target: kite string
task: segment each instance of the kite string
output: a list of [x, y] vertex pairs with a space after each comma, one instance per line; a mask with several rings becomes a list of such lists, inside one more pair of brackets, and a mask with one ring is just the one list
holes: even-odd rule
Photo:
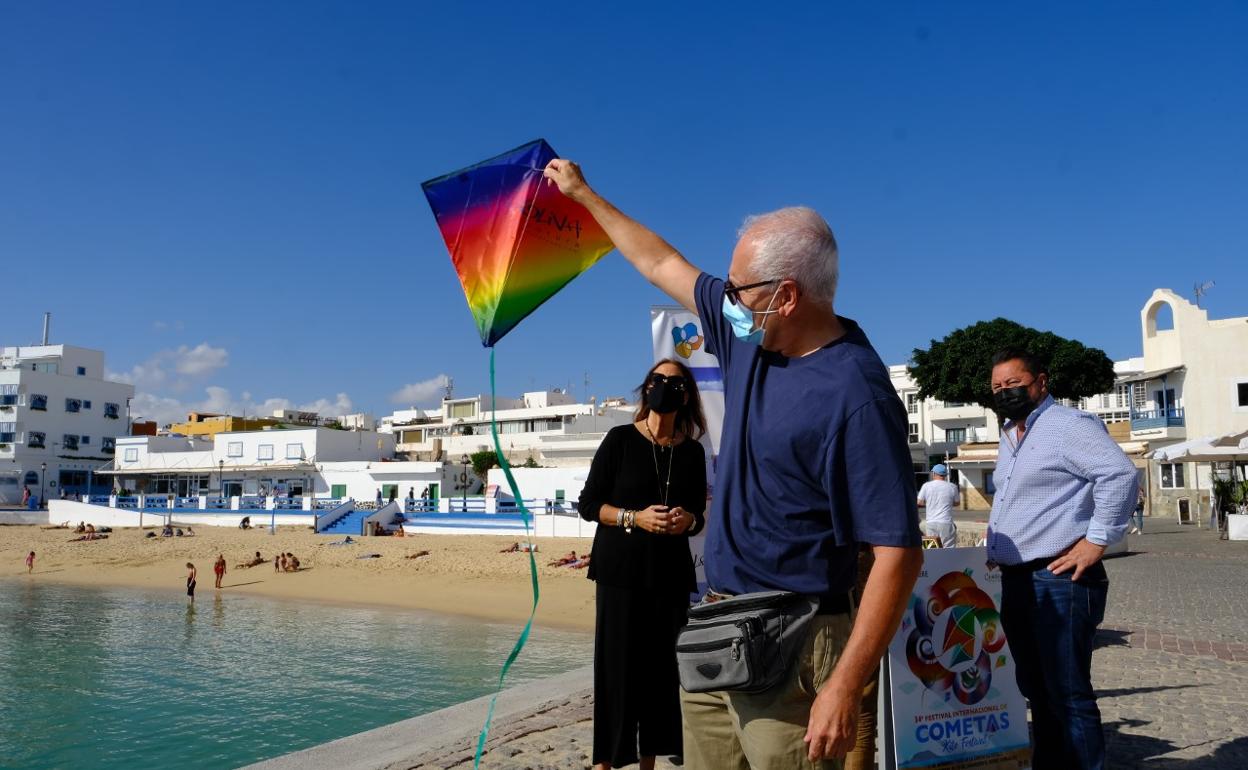
[[526, 538], [529, 545], [528, 551], [533, 600], [528, 618], [522, 631], [501, 669], [496, 690], [490, 701], [484, 725], [479, 735], [474, 758], [474, 770], [479, 767], [481, 758], [490, 728], [498, 696], [502, 690], [506, 675], [526, 644], [531, 632], [532, 626], [540, 595], [537, 569], [535, 560], [529, 512], [524, 502], [510, 466], [501, 448], [496, 418], [495, 349], [490, 347], [491, 422], [491, 430], [497, 458], [505, 476], [512, 494], [520, 510], [525, 527]]

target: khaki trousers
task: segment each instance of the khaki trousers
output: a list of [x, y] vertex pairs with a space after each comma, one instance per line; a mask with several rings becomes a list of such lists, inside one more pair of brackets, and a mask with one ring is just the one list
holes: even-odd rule
[[830, 676], [849, 637], [852, 624], [851, 614], [815, 616], [799, 658], [785, 681], [768, 691], [755, 694], [720, 692], [691, 694], [681, 691], [685, 767], [689, 770], [841, 770], [840, 760], [809, 761], [804, 740], [810, 711], [818, 689]]

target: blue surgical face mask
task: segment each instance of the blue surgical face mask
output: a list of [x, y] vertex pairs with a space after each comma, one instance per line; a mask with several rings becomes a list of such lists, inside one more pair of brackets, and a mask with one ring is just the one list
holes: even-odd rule
[[741, 304], [732, 304], [725, 295], [722, 305], [722, 315], [731, 324], [735, 336], [744, 343], [757, 345], [762, 343], [764, 335], [765, 318], [762, 327], [754, 328], [754, 314], [769, 315], [778, 311], [771, 309], [779, 290], [778, 286], [765, 311], [752, 311]]

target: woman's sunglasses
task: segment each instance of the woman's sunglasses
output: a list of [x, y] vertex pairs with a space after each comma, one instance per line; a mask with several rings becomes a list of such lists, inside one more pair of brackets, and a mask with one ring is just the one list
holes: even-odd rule
[[725, 296], [731, 305], [735, 306], [740, 304], [739, 296], [741, 292], [778, 283], [779, 279], [773, 279], [749, 284], [742, 286], [734, 286], [730, 280], [725, 282]]
[[648, 382], [652, 387], [666, 383], [668, 387], [675, 391], [680, 392], [686, 390], [688, 386], [686, 378], [678, 375], [671, 376], [667, 376], [660, 374], [652, 374], [649, 379]]

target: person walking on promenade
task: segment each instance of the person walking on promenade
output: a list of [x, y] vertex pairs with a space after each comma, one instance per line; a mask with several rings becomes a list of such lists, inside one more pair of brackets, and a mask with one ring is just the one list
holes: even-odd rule
[[196, 585], [196, 577], [197, 573], [196, 569], [192, 563], [189, 562], [185, 564], [187, 569], [186, 584], [187, 593], [190, 602], [194, 602], [194, 593]]
[[[837, 245], [828, 224], [810, 208], [789, 208], [747, 219], [734, 250], [726, 281], [698, 270], [662, 238], [622, 213], [588, 186], [577, 164], [557, 158], [543, 172], [565, 195], [584, 206], [639, 273], [701, 319], [708, 350], [717, 356], [724, 380], [725, 415], [704, 559], [711, 598], [780, 590], [818, 598], [820, 606], [786, 680], [763, 692], [682, 693], [685, 763], [692, 770], [785, 770], [836, 767], [856, 741], [856, 723], [863, 691], [899, 622], [923, 562], [906, 415], [885, 367], [860, 327], [833, 310], [838, 271]], [[872, 545], [875, 561], [854, 623], [851, 597], [860, 542]]]
[[[640, 762], [642, 770], [652, 770], [658, 755], [682, 755], [682, 723], [675, 650], [677, 633], [686, 623], [690, 595], [697, 589], [688, 537], [701, 531], [706, 500], [705, 451], [698, 441], [706, 426], [692, 372], [681, 363], [666, 359], [653, 366], [638, 389], [641, 404], [633, 423], [612, 428], [597, 450], [578, 503], [580, 516], [597, 524], [587, 576], [597, 583], [594, 666], [594, 734], [592, 762], [597, 770], [608, 770]], [[581, 563], [575, 559], [568, 565], [576, 569]]]
[[926, 508], [925, 530], [927, 535], [938, 539], [942, 548], [957, 546], [957, 529], [953, 517], [953, 509], [960, 501], [960, 491], [956, 485], [946, 480], [948, 473], [946, 466], [939, 463], [931, 468], [930, 478], [919, 490], [917, 500], [918, 506]]
[[36, 553], [32, 549], [29, 553], [25, 560], [25, 563], [27, 568], [28, 574], [32, 573], [36, 557]]
[[1137, 498], [1137, 471], [1097, 416], [1056, 404], [1049, 393], [1046, 364], [1024, 349], [1006, 349], [994, 356], [991, 383], [996, 413], [1004, 419], [994, 480], [996, 489], [987, 532], [987, 553], [990, 563], [1000, 567], [1002, 579], [1001, 620], [1015, 658], [1018, 686], [1030, 704], [1033, 723], [1033, 766], [1036, 770], [1065, 769], [1100, 770], [1106, 762], [1101, 719], [1091, 681], [1093, 638], [1107, 606], [1108, 576], [1101, 560], [1106, 548], [1123, 538]]
[[22, 490], [21, 505], [22, 510], [27, 510], [29, 506], [29, 502], [31, 497], [31, 492], [28, 486], [24, 485]]
[[1143, 485], [1137, 485], [1137, 499], [1133, 515], [1133, 525], [1129, 534], [1143, 534], [1144, 526], [1144, 513], [1146, 501], [1146, 495]]
[[222, 580], [227, 570], [227, 565], [225, 560], [223, 554], [220, 554], [214, 565], [215, 583], [215, 588], [219, 590], [222, 588]]

